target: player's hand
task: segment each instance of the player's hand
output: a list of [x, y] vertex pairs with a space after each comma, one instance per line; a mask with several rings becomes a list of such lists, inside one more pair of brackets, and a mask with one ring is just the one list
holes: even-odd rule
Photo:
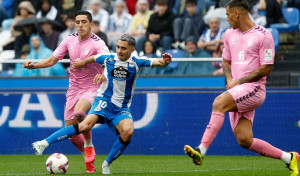
[[72, 67], [76, 69], [79, 69], [84, 67], [84, 63], [83, 60], [76, 60], [73, 62], [73, 66]]
[[162, 56], [165, 63], [167, 66], [172, 60], [172, 55], [168, 53], [164, 53]]
[[35, 69], [36, 68], [36, 64], [35, 64], [31, 61], [27, 61], [23, 64], [23, 68], [31, 69]]
[[238, 78], [237, 80], [233, 79], [231, 80], [233, 81], [228, 82], [227, 86], [226, 84], [226, 89], [228, 90], [234, 87], [235, 86], [240, 84]]
[[97, 74], [94, 78], [93, 83], [96, 84], [100, 85], [102, 82], [106, 81], [106, 79], [103, 73], [101, 74]]

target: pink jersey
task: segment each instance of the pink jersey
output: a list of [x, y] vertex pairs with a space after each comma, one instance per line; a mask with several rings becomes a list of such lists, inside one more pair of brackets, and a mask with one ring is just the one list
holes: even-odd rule
[[[270, 32], [264, 28], [256, 24], [255, 26], [246, 32], [242, 32], [238, 29], [229, 29], [225, 32], [224, 43], [224, 48], [222, 56], [225, 60], [231, 61], [231, 72], [233, 79], [239, 79], [247, 75], [258, 68], [262, 65], [269, 64], [273, 64], [275, 55], [274, 44], [273, 38]], [[258, 82], [265, 88], [266, 82], [266, 77], [262, 77]]]
[[108, 49], [104, 42], [98, 36], [93, 33], [86, 39], [81, 42], [78, 38], [78, 33], [74, 33], [65, 38], [55, 50], [53, 56], [59, 59], [63, 59], [63, 57], [69, 52], [70, 60], [70, 68], [69, 75], [70, 73], [69, 84], [69, 89], [87, 89], [94, 86], [98, 86], [100, 85], [93, 84], [93, 80], [96, 74], [102, 73], [102, 68], [99, 64], [95, 63], [90, 64], [86, 65], [83, 69], [76, 69], [72, 67], [74, 60], [78, 59], [83, 60], [92, 55], [95, 55], [103, 52], [104, 51], [108, 51]]

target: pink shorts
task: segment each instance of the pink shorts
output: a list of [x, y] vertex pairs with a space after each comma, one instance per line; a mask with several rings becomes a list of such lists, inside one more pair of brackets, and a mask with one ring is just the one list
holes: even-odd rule
[[244, 83], [246, 84], [238, 85], [227, 91], [232, 95], [232, 96], [236, 103], [238, 110], [238, 112], [229, 112], [230, 121], [233, 132], [235, 128], [239, 121], [239, 119], [243, 117], [251, 121], [253, 125], [255, 110], [255, 109], [262, 105], [265, 99], [266, 95], [266, 92], [265, 87], [266, 86], [255, 83]]
[[87, 89], [81, 89], [77, 90], [73, 89], [68, 89], [67, 96], [67, 100], [65, 108], [64, 116], [64, 120], [66, 121], [74, 119], [74, 118], [72, 115], [75, 107], [77, 103], [81, 98], [87, 100], [91, 106], [97, 94], [97, 91], [98, 87], [96, 86], [92, 86], [91, 88]]

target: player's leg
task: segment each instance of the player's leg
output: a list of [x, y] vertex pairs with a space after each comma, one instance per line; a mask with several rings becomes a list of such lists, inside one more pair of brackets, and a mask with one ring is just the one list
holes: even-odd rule
[[85, 119], [84, 121], [79, 124], [78, 124], [67, 126], [57, 131], [48, 137], [41, 141], [34, 142], [32, 145], [37, 155], [42, 155], [43, 151], [50, 145], [57, 142], [64, 140], [76, 134], [79, 134], [87, 131], [91, 129], [97, 122], [99, 118], [99, 116], [95, 114], [89, 114]]
[[225, 116], [225, 112], [232, 111], [236, 111], [237, 107], [233, 98], [227, 91], [216, 97], [213, 103], [212, 112], [209, 124], [208, 124], [206, 129], [203, 135], [200, 145], [194, 149], [188, 145], [185, 145], [184, 148], [185, 152], [192, 158], [194, 163], [198, 165], [202, 164], [203, 157], [206, 153], [207, 150], [212, 143], [219, 131], [223, 125]]
[[[82, 133], [84, 140], [85, 161], [86, 163], [90, 163], [94, 161], [96, 156], [95, 150], [93, 145], [92, 142], [92, 132], [91, 130], [84, 133]], [[75, 119], [79, 122], [83, 121], [86, 115], [86, 113], [91, 107], [91, 105], [89, 101], [83, 98], [81, 98], [76, 104], [73, 114]]]
[[[79, 93], [74, 90], [70, 90], [69, 88], [67, 95], [67, 100], [64, 113], [65, 126], [68, 126], [78, 124], [78, 122], [74, 116], [74, 109], [76, 105], [82, 94], [82, 93], [79, 92]], [[69, 139], [71, 142], [83, 155], [84, 157], [84, 138], [82, 134], [78, 134], [71, 137]], [[77, 93], [79, 94], [76, 94]]]
[[281, 150], [273, 146], [267, 142], [257, 138], [253, 138], [252, 123], [251, 121], [243, 117], [241, 118], [240, 118], [238, 123], [234, 130], [234, 134], [240, 146], [255, 152], [263, 156], [270, 157], [276, 159], [280, 159], [287, 164], [291, 171], [292, 175], [298, 175], [298, 162], [299, 154], [295, 152], [289, 153]]
[[133, 121], [131, 116], [129, 112], [122, 114], [114, 119], [112, 123], [114, 124], [118, 124], [116, 126], [116, 128], [120, 134], [119, 138], [116, 141], [113, 145], [113, 146], [108, 156], [105, 160], [102, 165], [102, 174], [111, 174], [109, 166], [115, 160], [121, 155], [128, 145], [129, 144], [134, 131]]
[[[69, 138], [69, 139], [71, 142], [82, 154], [84, 157], [84, 138], [82, 134], [77, 134], [79, 135], [74, 135]], [[72, 119], [72, 120], [65, 121], [65, 126], [71, 126], [79, 123], [77, 121], [76, 119]]]

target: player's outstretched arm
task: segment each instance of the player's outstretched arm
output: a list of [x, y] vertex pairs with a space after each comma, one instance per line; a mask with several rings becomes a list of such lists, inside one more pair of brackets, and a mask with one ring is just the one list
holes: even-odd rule
[[88, 64], [96, 62], [95, 61], [95, 55], [91, 55], [93, 56], [90, 56], [87, 58], [83, 60], [75, 60], [72, 67], [78, 69], [82, 68], [83, 67]]
[[31, 69], [44, 68], [50, 67], [56, 64], [59, 60], [59, 59], [53, 56], [52, 56], [48, 58], [43, 60], [43, 61], [36, 63], [35, 63], [32, 61], [27, 61], [23, 64], [23, 68]]
[[172, 55], [168, 53], [164, 53], [162, 56], [164, 57], [161, 59], [157, 59], [153, 60], [152, 65], [152, 67], [164, 67], [168, 65], [172, 60]]

